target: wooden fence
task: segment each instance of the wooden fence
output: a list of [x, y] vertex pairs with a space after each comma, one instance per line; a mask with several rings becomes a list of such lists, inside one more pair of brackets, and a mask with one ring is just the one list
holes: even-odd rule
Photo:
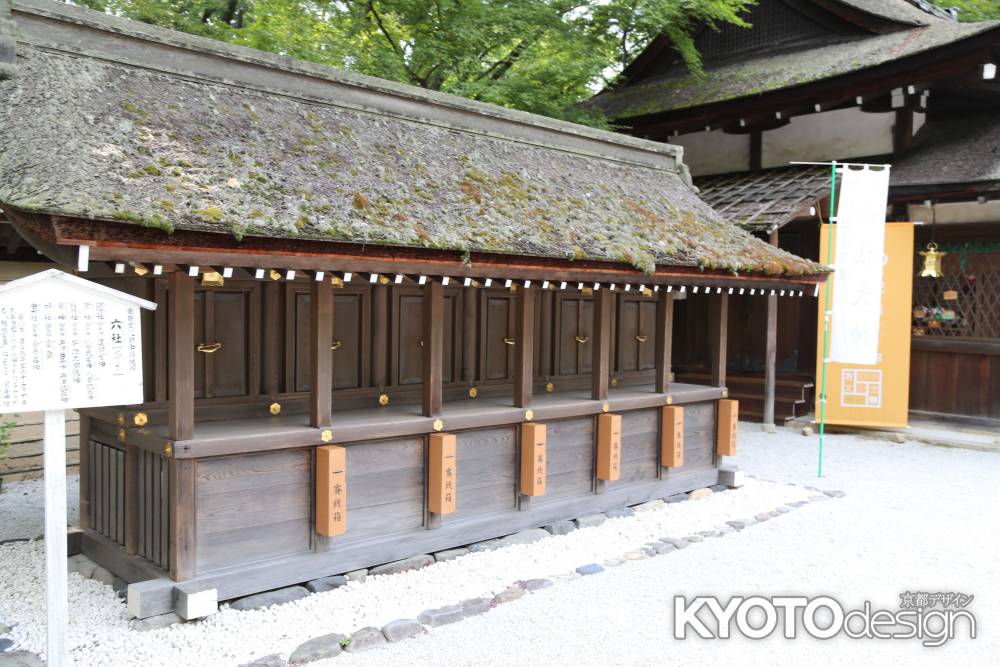
[[[43, 412], [31, 412], [14, 415], [0, 415], [0, 423], [14, 420], [16, 424], [11, 433], [11, 443], [6, 452], [6, 456], [0, 459], [0, 478], [6, 481], [41, 478], [43, 468]], [[79, 462], [79, 419], [77, 413], [68, 410], [66, 425], [67, 472], [77, 474]]]

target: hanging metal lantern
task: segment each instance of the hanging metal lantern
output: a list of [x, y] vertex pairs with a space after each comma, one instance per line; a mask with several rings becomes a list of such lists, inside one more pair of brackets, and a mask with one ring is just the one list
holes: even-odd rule
[[923, 258], [923, 266], [919, 276], [926, 277], [938, 278], [942, 276], [941, 262], [943, 258], [947, 253], [943, 252], [938, 252], [936, 243], [932, 242], [927, 245], [926, 250], [918, 252]]

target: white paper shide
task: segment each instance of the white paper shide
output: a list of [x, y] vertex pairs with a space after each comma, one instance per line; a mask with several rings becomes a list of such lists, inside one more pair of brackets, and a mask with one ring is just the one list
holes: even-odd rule
[[56, 270], [51, 270], [0, 286], [0, 414], [4, 413], [142, 403], [143, 399], [140, 308], [156, 308], [154, 304]]

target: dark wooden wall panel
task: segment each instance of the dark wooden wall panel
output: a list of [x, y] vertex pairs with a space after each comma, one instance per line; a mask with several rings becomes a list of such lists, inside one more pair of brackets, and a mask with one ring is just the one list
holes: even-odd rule
[[659, 466], [659, 430], [660, 410], [656, 408], [622, 413], [621, 473], [619, 483], [631, 483], [656, 479]]
[[199, 461], [196, 475], [197, 572], [203, 572], [233, 564], [250, 562], [310, 550], [312, 530], [312, 480], [310, 452], [305, 449]]
[[546, 494], [532, 499], [532, 505], [592, 492], [594, 482], [595, 422], [593, 417], [578, 418], [546, 422], [547, 436], [547, 485]]
[[124, 452], [116, 447], [91, 439], [90, 444], [90, 463], [91, 487], [93, 494], [91, 505], [91, 525], [93, 529], [124, 547]]
[[917, 345], [924, 343], [915, 337], [911, 358], [910, 381], [910, 410], [988, 419], [1000, 419], [1000, 354], [994, 353], [989, 344], [984, 345], [984, 352], [962, 352], [962, 343], [952, 343], [953, 350], [920, 349]]
[[424, 514], [424, 437], [407, 438], [356, 444], [347, 447], [346, 460], [348, 500], [347, 529], [345, 534], [334, 539], [332, 545], [344, 541], [413, 530], [422, 527]]
[[[368, 287], [361, 291], [355, 288], [335, 290], [334, 298], [333, 333], [331, 344], [339, 343], [333, 353], [334, 389], [350, 389], [368, 386], [367, 369], [370, 344], [368, 339], [370, 328], [368, 298]], [[293, 293], [291, 345], [288, 352], [292, 378], [291, 391], [306, 392], [310, 390], [310, 350], [309, 346], [310, 308], [310, 299], [308, 290], [296, 289]]]
[[495, 428], [457, 432], [456, 464], [458, 481], [455, 512], [444, 516], [443, 521], [448, 522], [468, 517], [515, 509], [517, 496], [516, 431], [515, 427], [499, 427]]
[[680, 470], [687, 470], [699, 468], [710, 468], [714, 466], [714, 456], [716, 441], [716, 401], [685, 405], [684, 444], [684, 467]]

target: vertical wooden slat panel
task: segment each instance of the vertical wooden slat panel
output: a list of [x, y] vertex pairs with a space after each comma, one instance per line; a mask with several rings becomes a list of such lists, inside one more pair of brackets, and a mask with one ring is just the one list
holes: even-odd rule
[[328, 281], [314, 281], [310, 282], [310, 401], [310, 425], [317, 428], [329, 426], [332, 418], [333, 354], [332, 350], [334, 306], [332, 286]]
[[129, 445], [126, 450], [125, 457], [124, 511], [125, 525], [125, 536], [124, 540], [126, 555], [133, 556], [139, 554], [139, 526], [140, 500], [138, 483], [139, 469], [139, 448], [133, 445]]
[[100, 491], [100, 501], [98, 515], [98, 529], [103, 535], [108, 535], [108, 503], [109, 495], [108, 488], [110, 481], [108, 475], [108, 448], [102, 444], [99, 447], [99, 469], [98, 488]]
[[726, 363], [728, 320], [728, 294], [719, 294], [710, 298], [709, 313], [709, 328], [708, 332], [710, 344], [710, 382], [713, 387], [726, 387]]
[[664, 406], [662, 410], [661, 435], [661, 465], [665, 467], [682, 467], [684, 463], [684, 408], [679, 406]]
[[661, 290], [658, 295], [656, 315], [655, 388], [656, 393], [668, 393], [671, 375], [674, 297], [674, 293]]
[[89, 453], [91, 448], [90, 437], [90, 419], [80, 414], [79, 421], [79, 516], [78, 522], [82, 530], [91, 528], [90, 514], [91, 470]]
[[170, 531], [169, 548], [170, 574], [175, 581], [190, 579], [195, 573], [195, 461], [188, 459], [170, 459], [169, 464], [169, 511]]
[[138, 447], [136, 451], [137, 465], [136, 476], [137, 498], [136, 510], [138, 531], [138, 554], [148, 558], [148, 551], [145, 544], [145, 537], [147, 529], [146, 518], [146, 498], [148, 491], [146, 484], [145, 464], [146, 460], [146, 451]]
[[423, 366], [422, 370], [423, 382], [422, 403], [424, 417], [437, 417], [442, 414], [443, 390], [443, 362], [444, 318], [443, 287], [439, 282], [430, 281], [423, 288]]
[[126, 531], [125, 520], [125, 505], [126, 501], [125, 478], [125, 453], [116, 449], [115, 456], [116, 472], [117, 476], [116, 491], [116, 539], [124, 548]]
[[598, 418], [597, 476], [598, 480], [615, 481], [620, 478], [621, 466], [621, 427], [622, 419], [620, 414], [600, 414]]
[[595, 292], [593, 312], [593, 359], [591, 368], [592, 380], [591, 399], [596, 400], [606, 400], [608, 395], [610, 368], [611, 327], [613, 294], [609, 289], [605, 288]]
[[529, 408], [532, 402], [532, 392], [535, 325], [534, 327], [536, 289], [532, 287], [523, 287], [517, 291], [515, 299], [515, 317], [516, 327], [514, 335], [515, 341], [514, 386], [514, 407]]
[[189, 440], [193, 437], [194, 414], [194, 356], [195, 352], [194, 329], [194, 280], [182, 271], [175, 271], [170, 274], [169, 283], [169, 318], [168, 327], [169, 333], [167, 342], [170, 357], [169, 370], [169, 400], [168, 415], [169, 437], [174, 440]]
[[159, 558], [162, 548], [162, 539], [161, 541], [163, 515], [160, 511], [158, 500], [162, 494], [160, 471], [160, 463], [157, 457], [151, 455], [149, 463], [149, 472], [152, 492], [149, 499], [150, 533], [150, 552], [152, 561]]
[[[171, 494], [168, 476], [168, 461], [163, 457], [155, 456], [155, 468], [158, 475], [158, 495], [154, 497], [154, 512], [159, 518], [159, 535], [160, 547], [157, 560], [161, 567], [167, 568], [171, 564], [170, 547], [171, 526], [170, 505]], [[191, 483], [193, 495], [193, 473], [191, 473], [192, 479]], [[158, 510], [155, 508], [158, 503]]]

